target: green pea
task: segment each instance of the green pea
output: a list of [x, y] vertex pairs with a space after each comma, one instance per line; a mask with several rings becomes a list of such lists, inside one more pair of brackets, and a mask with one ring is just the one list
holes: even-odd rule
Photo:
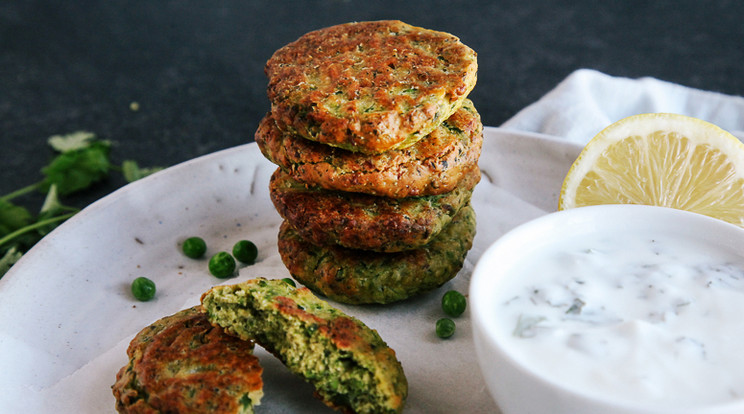
[[239, 240], [233, 247], [232, 253], [235, 258], [241, 262], [247, 264], [252, 264], [255, 262], [258, 253], [256, 245], [252, 242], [247, 240]]
[[283, 278], [282, 280], [286, 283], [294, 287], [296, 287], [296, 284], [294, 280], [290, 278]]
[[183, 253], [188, 257], [196, 259], [201, 257], [205, 254], [207, 247], [205, 242], [202, 238], [198, 237], [191, 237], [186, 239], [183, 243], [182, 248]]
[[465, 310], [467, 305], [466, 298], [460, 292], [453, 290], [449, 290], [443, 295], [442, 300], [442, 308], [445, 313], [450, 316], [455, 317], [460, 316]]
[[151, 280], [145, 277], [138, 277], [134, 279], [131, 285], [131, 291], [135, 298], [141, 301], [148, 301], [152, 299], [155, 295], [156, 291], [156, 287], [155, 283]]
[[226, 278], [231, 276], [234, 274], [236, 267], [235, 259], [227, 252], [221, 251], [211, 257], [208, 264], [209, 272], [214, 276], [220, 278]]
[[445, 339], [450, 337], [454, 334], [455, 330], [455, 322], [448, 318], [440, 318], [436, 323], [436, 333], [439, 338]]

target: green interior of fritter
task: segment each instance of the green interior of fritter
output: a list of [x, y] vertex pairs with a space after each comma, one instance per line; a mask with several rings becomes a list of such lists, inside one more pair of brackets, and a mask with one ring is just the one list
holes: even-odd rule
[[291, 286], [279, 286], [267, 292], [265, 285], [250, 294], [240, 290], [214, 290], [203, 298], [203, 304], [209, 315], [210, 320], [243, 339], [253, 339], [277, 357], [294, 373], [303, 377], [315, 387], [318, 395], [331, 405], [349, 407], [356, 413], [399, 412], [396, 408], [384, 409], [387, 403], [376, 382], [375, 373], [358, 360], [352, 352], [340, 349], [326, 336], [321, 332], [327, 321], [344, 315], [322, 301], [302, 300], [309, 296], [294, 296], [294, 306], [319, 317], [306, 319], [280, 312], [272, 305], [276, 297], [289, 293]]

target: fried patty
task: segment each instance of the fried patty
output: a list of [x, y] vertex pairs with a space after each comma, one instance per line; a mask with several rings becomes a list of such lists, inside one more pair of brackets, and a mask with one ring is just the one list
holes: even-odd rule
[[291, 371], [303, 377], [315, 387], [317, 396], [328, 405], [349, 413], [398, 413], [402, 410], [408, 390], [406, 377], [394, 351], [386, 345], [377, 332], [318, 298], [308, 288], [296, 288], [279, 279], [273, 280], [258, 278], [234, 285], [213, 287], [202, 296], [202, 304], [212, 323], [223, 327], [225, 331], [246, 340], [254, 340], [280, 359]]
[[349, 248], [387, 252], [397, 252], [419, 248], [428, 243], [449, 223], [460, 208], [468, 203], [472, 194], [472, 181], [476, 181], [481, 176], [474, 174], [449, 193], [432, 196], [413, 197], [398, 199], [361, 194], [326, 190], [316, 187], [309, 187], [293, 179], [278, 168], [271, 177], [269, 188], [272, 201], [277, 211], [299, 235], [305, 241], [320, 245], [338, 245]]
[[390, 151], [376, 155], [366, 155], [331, 147], [304, 139], [295, 135], [283, 132], [275, 125], [271, 113], [264, 118], [256, 131], [255, 140], [265, 157], [282, 168], [298, 181], [332, 190], [363, 193], [395, 198], [440, 194], [452, 191], [464, 176], [476, 170], [483, 140], [481, 119], [471, 101], [466, 100], [461, 108], [424, 139], [404, 149]]
[[253, 342], [241, 340], [224, 333], [222, 329], [214, 327], [198, 308], [194, 307], [160, 319], [137, 334], [128, 347], [129, 363], [119, 371], [112, 389], [116, 400], [116, 410], [121, 413], [239, 413], [244, 414], [253, 413], [253, 406], [259, 404], [262, 393], [261, 367], [257, 358], [252, 354]]
[[427, 245], [419, 249], [396, 253], [382, 253], [350, 249], [334, 246], [318, 246], [303, 240], [286, 221], [281, 225], [278, 240], [279, 252], [284, 263], [294, 278], [317, 293], [339, 302], [351, 304], [388, 303], [399, 301], [440, 286], [457, 275], [472, 244], [475, 233], [475, 214], [471, 206], [467, 205], [460, 209], [449, 225]]
[[329, 145], [369, 154], [381, 153], [393, 149], [406, 147], [426, 136], [457, 110], [477, 81], [477, 54], [451, 34], [426, 29], [391, 20], [347, 23], [310, 32], [276, 51], [266, 63], [265, 72], [269, 80], [268, 95], [275, 120], [280, 129]]

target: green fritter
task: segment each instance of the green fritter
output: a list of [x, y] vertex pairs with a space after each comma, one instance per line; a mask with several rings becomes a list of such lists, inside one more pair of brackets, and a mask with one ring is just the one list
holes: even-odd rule
[[257, 358], [252, 353], [255, 344], [228, 335], [220, 328], [214, 327], [198, 307], [193, 307], [161, 319], [139, 332], [131, 342], [127, 350], [129, 363], [118, 371], [112, 390], [116, 400], [116, 408], [119, 413], [140, 414], [173, 413], [231, 413], [246, 414], [253, 413], [253, 405], [258, 405], [263, 394], [262, 369]]
[[351, 249], [335, 246], [318, 246], [303, 240], [295, 230], [285, 221], [281, 225], [278, 240], [278, 249], [284, 263], [294, 278], [317, 293], [342, 303], [352, 304], [389, 303], [399, 301], [438, 287], [455, 277], [462, 267], [475, 235], [475, 213], [470, 205], [461, 208], [449, 224], [428, 244], [418, 249], [395, 253], [383, 253]]
[[202, 296], [202, 305], [212, 323], [222, 327], [227, 332], [245, 340], [254, 340], [278, 358], [294, 373], [302, 377], [315, 387], [317, 397], [329, 406], [347, 413], [398, 413], [402, 411], [408, 391], [407, 381], [401, 365], [392, 349], [388, 347], [376, 331], [317, 297], [308, 288], [296, 288], [280, 279], [257, 278], [239, 284], [213, 287]]
[[480, 178], [480, 174], [473, 174], [451, 192], [439, 195], [397, 199], [363, 194], [326, 190], [316, 187], [309, 187], [295, 180], [278, 168], [271, 178], [269, 187], [271, 198], [278, 212], [305, 241], [319, 245], [338, 245], [349, 248], [385, 252], [397, 252], [419, 248], [428, 243], [447, 225], [462, 206], [468, 204], [472, 194], [472, 183]]
[[269, 79], [268, 94], [275, 120], [281, 129], [326, 144], [368, 154], [374, 154], [408, 146], [427, 135], [457, 110], [477, 82], [477, 54], [452, 34], [416, 27], [396, 20], [346, 23], [310, 32], [276, 51], [266, 63], [265, 72]]
[[462, 181], [463, 177], [477, 171], [483, 140], [483, 124], [471, 101], [466, 99], [462, 107], [425, 138], [406, 148], [373, 155], [361, 154], [317, 143], [280, 130], [275, 124], [270, 113], [264, 118], [255, 134], [255, 139], [264, 156], [279, 166], [300, 182], [333, 190], [362, 193], [395, 198], [441, 194], [451, 191]]

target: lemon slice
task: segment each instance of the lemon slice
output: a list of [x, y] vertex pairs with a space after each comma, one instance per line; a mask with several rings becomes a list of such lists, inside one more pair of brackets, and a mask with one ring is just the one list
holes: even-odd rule
[[744, 145], [734, 136], [713, 124], [694, 118], [675, 114], [653, 113], [632, 116], [621, 120], [604, 129], [589, 142], [571, 167], [562, 185], [559, 201], [559, 210], [583, 206], [602, 204], [639, 204], [669, 207], [704, 214], [744, 227]]

